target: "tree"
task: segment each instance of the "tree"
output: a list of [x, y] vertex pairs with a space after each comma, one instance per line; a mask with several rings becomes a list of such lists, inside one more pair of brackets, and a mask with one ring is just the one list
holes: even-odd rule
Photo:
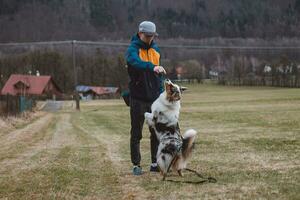
[[186, 60], [188, 61], [181, 62], [181, 63], [184, 68], [186, 72], [187, 73], [183, 76], [186, 78], [192, 81], [195, 80], [199, 83], [201, 83], [204, 77], [205, 71], [205, 70], [204, 66], [199, 63], [199, 61], [195, 60]]

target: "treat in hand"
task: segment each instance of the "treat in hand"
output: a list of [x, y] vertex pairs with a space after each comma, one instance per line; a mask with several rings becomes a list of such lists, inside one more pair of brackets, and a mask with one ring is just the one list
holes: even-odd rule
[[166, 73], [165, 69], [161, 66], [155, 66], [153, 70], [153, 71], [157, 73], [161, 73], [166, 74]]

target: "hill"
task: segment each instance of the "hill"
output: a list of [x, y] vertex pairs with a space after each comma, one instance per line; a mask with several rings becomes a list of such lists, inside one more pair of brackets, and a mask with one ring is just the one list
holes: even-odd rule
[[152, 20], [157, 24], [158, 30], [162, 39], [169, 38], [179, 38], [200, 39], [213, 37], [234, 38], [255, 38], [272, 39], [286, 37], [300, 37], [300, 0], [267, 0], [263, 1], [257, 0], [192, 0], [178, 1], [166, 0], [162, 1], [158, 0], [58, 0], [0, 0], [0, 42], [17, 42], [73, 39], [80, 40], [126, 40], [137, 30], [137, 24], [143, 20]]

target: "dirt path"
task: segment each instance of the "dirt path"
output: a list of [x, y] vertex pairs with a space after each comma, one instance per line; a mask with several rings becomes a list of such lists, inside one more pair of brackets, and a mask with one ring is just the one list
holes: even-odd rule
[[135, 199], [139, 200], [139, 199], [143, 200], [144, 199], [149, 199], [150, 194], [147, 193], [139, 184], [140, 180], [144, 177], [140, 176], [141, 177], [134, 176], [130, 173], [124, 173], [124, 167], [129, 164], [125, 164], [125, 161], [121, 158], [120, 154], [120, 150], [118, 147], [121, 140], [121, 137], [115, 135], [111, 135], [101, 134], [98, 138], [99, 140], [105, 144], [107, 149], [107, 153], [110, 159], [120, 175], [120, 184], [121, 184], [124, 196], [123, 198], [124, 200]]
[[[151, 199], [151, 194], [143, 189], [139, 184], [143, 178], [143, 176], [133, 176], [130, 171], [124, 170], [128, 164], [121, 156], [121, 151], [119, 147], [121, 142], [123, 141], [121, 137], [115, 134], [107, 134], [111, 131], [103, 129], [101, 130], [97, 130], [87, 133], [88, 134], [96, 139], [99, 144], [105, 145], [107, 151], [106, 153], [109, 158], [113, 164], [114, 167], [117, 172], [119, 179], [119, 185], [121, 185], [123, 196], [122, 200], [138, 200]], [[84, 128], [80, 126], [77, 127], [83, 131], [84, 131]]]
[[32, 123], [23, 128], [19, 129], [17, 129], [3, 136], [0, 141], [1, 151], [2, 152], [4, 152], [11, 148], [12, 146], [20, 141], [25, 142], [31, 140], [34, 135], [35, 134], [42, 131], [43, 129], [47, 128], [49, 124], [53, 119], [53, 114], [49, 113], [47, 113]]
[[[70, 121], [70, 114], [60, 114], [55, 117], [53, 113], [49, 113], [34, 122], [23, 129], [19, 129], [11, 133], [1, 142], [4, 147], [0, 152], [5, 155], [9, 149], [13, 149], [14, 145], [21, 141], [23, 148], [20, 149], [20, 151], [11, 152], [12, 154], [10, 158], [5, 159], [0, 162], [0, 173], [3, 172], [13, 171], [10, 175], [18, 174], [20, 171], [32, 169], [46, 165], [49, 161], [54, 159], [60, 148], [67, 146], [73, 145], [77, 145], [79, 143], [76, 140], [74, 135], [70, 135], [68, 134], [72, 128]], [[37, 156], [41, 159], [34, 161], [31, 158], [37, 155], [42, 154], [43, 151], [48, 156]]]
[[59, 115], [60, 117], [55, 127], [55, 130], [50, 141], [46, 144], [49, 145], [46, 147], [51, 148], [61, 148], [65, 146], [78, 145], [79, 141], [76, 141], [75, 135], [70, 133], [74, 128], [72, 124], [71, 123], [71, 117], [70, 113], [64, 113]]
[[[77, 151], [82, 148], [91, 148], [101, 146], [105, 147], [105, 156], [111, 161], [114, 171], [117, 176], [119, 185], [122, 193], [122, 199], [148, 199], [152, 196], [139, 185], [143, 177], [139, 177], [133, 176], [128, 168], [129, 164], [128, 161], [124, 160], [121, 155], [122, 153], [120, 148], [122, 140], [121, 136], [114, 134], [108, 129], [96, 126], [91, 129], [86, 129], [84, 119], [78, 123], [72, 121], [73, 114], [77, 115], [71, 111], [68, 105], [63, 112], [57, 111], [64, 106], [62, 102], [56, 102], [48, 101], [43, 109], [52, 112], [42, 112], [42, 115], [24, 127], [10, 132], [4, 135], [0, 135], [0, 179], [7, 176], [16, 177], [21, 173], [30, 171], [37, 169], [46, 168], [58, 158], [61, 150], [66, 147], [70, 147]], [[100, 166], [99, 161], [103, 160], [100, 153], [92, 150], [88, 156], [93, 156], [98, 159], [93, 161], [93, 165]]]

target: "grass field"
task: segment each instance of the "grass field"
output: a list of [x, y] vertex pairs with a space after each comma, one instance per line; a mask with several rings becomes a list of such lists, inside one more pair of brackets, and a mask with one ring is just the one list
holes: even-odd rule
[[[43, 113], [31, 123], [25, 126], [0, 132], [0, 199], [300, 199], [300, 89], [248, 87], [227, 87], [211, 85], [188, 85], [189, 91], [184, 94], [180, 119], [181, 130], [194, 127], [198, 132], [194, 154], [188, 166], [206, 175], [216, 177], [218, 183], [190, 184], [184, 183], [162, 182], [160, 174], [148, 172], [150, 161], [150, 151], [149, 132], [145, 126], [142, 143], [142, 165], [144, 172], [143, 176], [136, 177], [131, 175], [131, 168], [129, 146], [129, 133], [130, 125], [129, 110], [121, 100], [110, 100], [83, 102], [81, 106], [81, 112], [76, 112], [66, 105], [64, 110], [54, 113]], [[193, 174], [187, 173], [183, 178], [173, 175], [169, 178], [177, 181], [198, 180]]]

